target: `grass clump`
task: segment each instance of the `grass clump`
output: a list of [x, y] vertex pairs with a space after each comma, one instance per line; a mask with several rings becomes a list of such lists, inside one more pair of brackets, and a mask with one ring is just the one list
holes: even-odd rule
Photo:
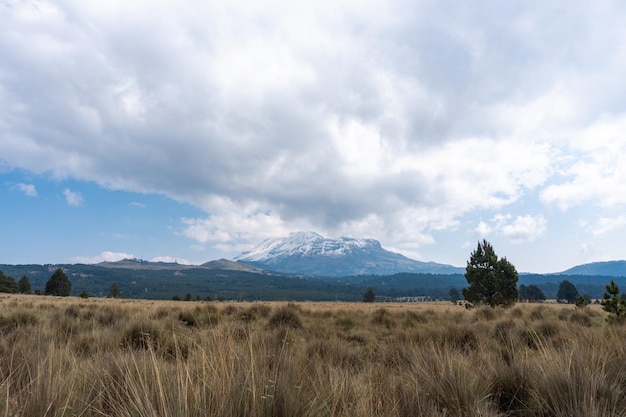
[[151, 323], [133, 323], [125, 332], [121, 341], [121, 345], [127, 348], [138, 350], [156, 349], [165, 344], [165, 335], [162, 329]]
[[391, 315], [386, 309], [381, 308], [374, 311], [372, 315], [371, 322], [372, 324], [377, 325], [383, 326], [388, 329], [394, 328], [396, 324], [393, 317]]
[[302, 321], [298, 313], [298, 309], [292, 305], [281, 307], [271, 314], [268, 323], [268, 327], [273, 328], [285, 327], [294, 329], [298, 329], [302, 328]]

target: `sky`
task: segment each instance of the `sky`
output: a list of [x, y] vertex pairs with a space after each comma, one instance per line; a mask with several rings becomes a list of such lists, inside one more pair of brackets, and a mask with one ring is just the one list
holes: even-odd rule
[[131, 257], [194, 264], [235, 256], [265, 240], [297, 231], [314, 231], [329, 237], [350, 236], [378, 239], [385, 248], [419, 260], [463, 266], [479, 240], [486, 239], [521, 272], [557, 272], [585, 262], [626, 259], [626, 3], [620, 0], [480, 1], [417, 0], [249, 1], [158, 1], [0, 0], [0, 263], [92, 263]]

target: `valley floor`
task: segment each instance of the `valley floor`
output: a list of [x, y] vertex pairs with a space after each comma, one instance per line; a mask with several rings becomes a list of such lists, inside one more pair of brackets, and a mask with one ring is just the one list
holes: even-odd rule
[[17, 416], [399, 416], [626, 416], [626, 327], [608, 324], [598, 306], [577, 309], [572, 305], [520, 304], [508, 310], [483, 308], [470, 310], [447, 303], [228, 303], [87, 299], [7, 295], [0, 297], [0, 416]]

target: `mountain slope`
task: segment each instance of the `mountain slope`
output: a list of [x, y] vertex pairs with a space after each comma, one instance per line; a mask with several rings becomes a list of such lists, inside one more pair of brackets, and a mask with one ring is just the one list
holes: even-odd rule
[[374, 275], [390, 275], [402, 272], [445, 274], [463, 273], [465, 269], [432, 262], [420, 262], [382, 248], [379, 242], [373, 239], [361, 239], [350, 237], [342, 237], [338, 239], [330, 239], [313, 232], [295, 232], [284, 238], [265, 240], [251, 251], [242, 253], [234, 259], [239, 262], [254, 266], [279, 272], [292, 273], [321, 276]]
[[562, 272], [559, 274], [570, 275], [588, 275], [603, 276], [626, 277], [626, 261], [622, 260], [617, 261], [597, 262], [587, 264], [579, 265]]

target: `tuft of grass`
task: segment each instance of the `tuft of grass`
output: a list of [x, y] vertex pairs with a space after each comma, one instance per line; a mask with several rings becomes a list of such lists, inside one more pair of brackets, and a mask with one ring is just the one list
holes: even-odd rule
[[495, 319], [498, 317], [499, 313], [498, 313], [500, 309], [493, 308], [486, 306], [479, 306], [475, 311], [475, 316], [476, 320], [485, 321], [490, 321]]
[[152, 323], [148, 322], [149, 323], [133, 323], [125, 332], [121, 341], [121, 345], [127, 348], [138, 350], [142, 350], [157, 349], [165, 344], [165, 335], [161, 328]]
[[404, 313], [404, 327], [414, 327], [418, 325], [428, 323], [428, 318], [422, 313], [417, 313], [412, 311], [408, 311]]
[[379, 325], [383, 326], [388, 329], [394, 328], [396, 324], [392, 316], [387, 310], [383, 308], [378, 308], [380, 309], [375, 310], [373, 314], [372, 313], [371, 323], [375, 325]]
[[278, 309], [269, 317], [268, 326], [271, 328], [288, 327], [286, 328], [298, 329], [302, 327], [302, 321], [298, 313], [298, 309], [292, 305], [288, 305]]

